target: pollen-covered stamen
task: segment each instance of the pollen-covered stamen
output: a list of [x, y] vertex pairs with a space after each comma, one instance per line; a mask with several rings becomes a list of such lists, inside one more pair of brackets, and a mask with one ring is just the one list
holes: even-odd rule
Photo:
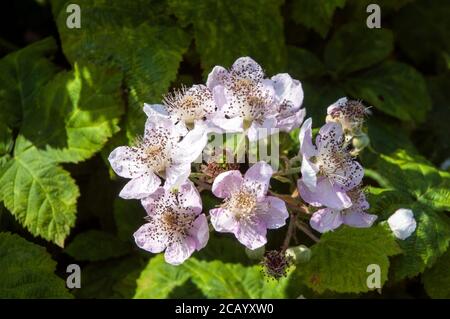
[[333, 121], [341, 123], [344, 131], [348, 131], [352, 132], [361, 129], [364, 122], [366, 115], [369, 114], [369, 108], [365, 107], [360, 101], [353, 100], [349, 100], [344, 103], [339, 104], [334, 107], [329, 114], [329, 116]]
[[136, 161], [138, 161], [142, 164], [148, 166], [153, 171], [158, 173], [164, 171], [166, 167], [170, 165], [172, 161], [170, 153], [176, 142], [169, 131], [161, 127], [157, 127], [150, 131], [143, 137], [136, 139], [135, 146], [130, 149], [131, 152], [135, 152]]
[[153, 214], [146, 219], [154, 226], [151, 233], [147, 234], [151, 239], [155, 240], [167, 245], [174, 243], [181, 243], [189, 234], [189, 230], [191, 229], [196, 218], [196, 214], [188, 210], [182, 209], [176, 209], [177, 205], [176, 200], [173, 196], [165, 196], [155, 203]]
[[208, 115], [216, 111], [216, 106], [211, 91], [205, 85], [195, 85], [189, 89], [182, 85], [181, 89], [176, 89], [171, 93], [167, 94], [163, 99], [163, 102], [168, 112], [175, 117], [184, 121], [189, 124], [193, 123], [197, 120], [202, 120]]
[[[232, 213], [236, 220], [240, 220], [244, 219], [251, 222], [252, 218], [255, 217], [259, 209], [258, 208], [261, 204], [257, 200], [256, 191], [257, 193], [257, 188], [252, 188], [247, 186], [243, 186], [231, 194], [231, 196], [226, 199], [222, 205], [222, 207], [226, 209]], [[257, 187], [257, 185], [254, 186]]]

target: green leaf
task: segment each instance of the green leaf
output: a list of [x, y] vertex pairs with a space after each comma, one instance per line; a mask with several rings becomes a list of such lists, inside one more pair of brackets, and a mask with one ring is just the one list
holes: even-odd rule
[[126, 243], [111, 234], [102, 231], [94, 230], [90, 230], [76, 236], [67, 246], [65, 250], [66, 253], [77, 260], [82, 261], [98, 261], [123, 256], [131, 252], [131, 247]]
[[388, 188], [393, 188], [408, 193], [421, 203], [438, 210], [450, 210], [450, 173], [440, 171], [423, 159], [417, 156], [414, 157], [403, 150], [400, 150], [390, 156], [381, 154], [376, 165], [377, 172], [387, 181], [382, 186]]
[[13, 144], [12, 130], [4, 123], [0, 123], [0, 158], [9, 153], [10, 153], [12, 148]]
[[34, 235], [38, 236], [62, 246], [66, 237], [75, 223], [76, 201], [79, 194], [78, 187], [67, 171], [55, 165], [33, 148], [28, 149], [9, 159], [0, 169], [0, 198], [18, 221]]
[[369, 70], [360, 75], [347, 80], [344, 85], [348, 94], [356, 98], [363, 99], [385, 113], [405, 121], [421, 122], [425, 119], [427, 111], [431, 108], [431, 102], [424, 79], [420, 73], [410, 66], [403, 63], [388, 61], [375, 68]]
[[[393, 23], [397, 35], [396, 39], [403, 52], [417, 63], [435, 62], [442, 51], [450, 53], [450, 38], [447, 33], [450, 28], [450, 22], [448, 18], [450, 15], [450, 3], [445, 0], [435, 0], [433, 1], [424, 0], [417, 1], [405, 7], [394, 16]], [[420, 27], [417, 27], [417, 22], [420, 22]]]
[[332, 83], [321, 81], [308, 81], [302, 83], [305, 98], [302, 106], [306, 109], [306, 117], [313, 117], [313, 127], [319, 127], [325, 123], [326, 111], [327, 107], [336, 101], [340, 98], [345, 96], [345, 92], [336, 85]]
[[117, 197], [114, 201], [114, 218], [117, 230], [117, 234], [120, 239], [124, 241], [134, 241], [133, 234], [145, 221], [146, 212], [139, 201], [135, 201], [125, 200]]
[[131, 256], [107, 261], [92, 262], [82, 269], [82, 283], [80, 289], [73, 290], [77, 298], [86, 298], [90, 299], [95, 298], [99, 299], [112, 298], [114, 299], [121, 298], [131, 299], [136, 289], [136, 281], [140, 273], [145, 265], [142, 259], [138, 256]]
[[370, 145], [379, 153], [389, 154], [400, 148], [407, 150], [410, 153], [414, 154], [418, 152], [408, 135], [408, 132], [401, 127], [398, 120], [379, 116], [370, 116], [366, 122], [367, 129], [370, 140]]
[[385, 283], [388, 277], [389, 259], [388, 257], [400, 253], [400, 249], [390, 231], [383, 227], [379, 226], [368, 228], [352, 228], [345, 226], [335, 231], [323, 234], [319, 242], [311, 247], [312, 255], [310, 262], [295, 270], [300, 272], [300, 278], [307, 286], [320, 293], [329, 290], [343, 293], [358, 292], [366, 292], [370, 290], [367, 285], [367, 277], [371, 274], [367, 272], [367, 267], [371, 264], [376, 264], [380, 266], [381, 270], [381, 284]]
[[182, 266], [175, 266], [165, 263], [163, 254], [159, 254], [151, 259], [141, 274], [137, 282], [136, 292], [134, 298], [143, 299], [148, 299], [167, 298], [175, 288], [183, 285], [191, 276], [189, 272]]
[[383, 60], [390, 54], [393, 49], [393, 35], [391, 31], [387, 29], [372, 29], [361, 27], [361, 24], [352, 23], [342, 26], [338, 30], [327, 44], [325, 48], [324, 56], [324, 60], [328, 68], [341, 75], [347, 74], [370, 66]]
[[292, 46], [288, 46], [288, 69], [290, 74], [295, 78], [302, 80], [306, 78], [315, 77], [320, 77], [326, 73], [325, 67], [319, 59], [319, 58], [309, 51], [305, 49]]
[[142, 128], [146, 117], [142, 109], [144, 103], [160, 103], [163, 94], [166, 94], [171, 82], [175, 80], [179, 65], [190, 41], [190, 37], [182, 30], [164, 20], [169, 20], [163, 2], [142, 0], [125, 5], [123, 1], [116, 1], [106, 4], [100, 0], [94, 1], [82, 1], [84, 26], [80, 29], [67, 29], [66, 24], [67, 14], [63, 5], [54, 6], [53, 13], [56, 19], [64, 53], [72, 64], [82, 61], [104, 66], [118, 68], [123, 72], [128, 95], [129, 108], [126, 120], [127, 136], [131, 141], [139, 134], [143, 133]]
[[450, 248], [436, 263], [433, 267], [425, 272], [423, 276], [423, 281], [425, 289], [428, 295], [433, 298], [442, 299], [450, 299], [450, 267], [449, 269], [450, 261]]
[[21, 130], [21, 134], [25, 136], [36, 147], [46, 152], [41, 153], [50, 160], [57, 162], [78, 162], [88, 158], [101, 149], [108, 139], [119, 129], [117, 125], [123, 110], [120, 93], [121, 75], [117, 72], [105, 70], [93, 65], [81, 65], [75, 64], [73, 71], [60, 73], [41, 90], [36, 102], [36, 107], [31, 108], [26, 111]]
[[56, 262], [51, 259], [45, 248], [29, 242], [17, 235], [8, 233], [0, 233], [0, 298], [6, 298], [10, 299], [19, 298], [71, 298], [70, 293], [66, 290], [64, 281], [55, 275]]
[[334, 13], [337, 8], [344, 8], [346, 0], [330, 0], [326, 1], [306, 0], [298, 0], [293, 2], [292, 11], [292, 17], [296, 22], [301, 23], [307, 27], [312, 29], [319, 33], [323, 38], [326, 36], [332, 24], [332, 20]]
[[11, 128], [19, 126], [24, 112], [28, 107], [34, 103], [34, 99], [40, 88], [56, 74], [57, 69], [46, 57], [55, 54], [57, 47], [54, 38], [47, 38], [43, 40], [32, 44], [22, 49], [12, 53], [0, 60], [0, 122], [4, 123]]
[[283, 22], [280, 12], [281, 0], [242, 0], [237, 4], [233, 4], [226, 0], [210, 0], [200, 1], [170, 0], [168, 5], [183, 25], [193, 24], [196, 47], [201, 57], [201, 61], [204, 74], [208, 74], [214, 65], [220, 65], [228, 67], [238, 58], [242, 56], [250, 56], [258, 62], [270, 73], [278, 73], [285, 67], [286, 51], [283, 30]]
[[229, 299], [242, 298], [281, 298], [286, 297], [285, 290], [288, 282], [288, 278], [283, 278], [278, 281], [273, 280], [269, 281], [263, 275], [261, 266], [255, 266], [247, 267], [237, 264], [224, 263], [220, 261], [200, 261], [194, 258], [191, 258], [183, 264], [183, 268], [187, 269], [192, 275], [192, 280], [207, 298], [225, 298]]
[[417, 223], [417, 227], [415, 231], [411, 236], [404, 240], [398, 240], [403, 253], [392, 260], [392, 276], [393, 280], [400, 280], [406, 277], [413, 277], [424, 271], [428, 267], [432, 266], [439, 256], [441, 256], [448, 248], [450, 241], [450, 226], [445, 216], [433, 211], [430, 209], [419, 204], [403, 207], [412, 209]]

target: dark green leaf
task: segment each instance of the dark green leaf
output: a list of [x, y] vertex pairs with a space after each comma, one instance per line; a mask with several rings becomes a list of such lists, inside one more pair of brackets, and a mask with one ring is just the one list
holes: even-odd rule
[[0, 233], [0, 298], [7, 298], [11, 299], [18, 298], [70, 298], [72, 297], [66, 289], [64, 280], [56, 276], [54, 272], [56, 267], [56, 263], [47, 252], [44, 248], [29, 242], [17, 235], [8, 233]]

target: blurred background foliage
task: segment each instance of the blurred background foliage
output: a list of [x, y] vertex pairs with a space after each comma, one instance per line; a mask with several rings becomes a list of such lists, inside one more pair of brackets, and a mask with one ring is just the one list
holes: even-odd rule
[[[2, 4], [0, 35], [0, 258], [0, 297], [156, 298], [183, 297], [273, 298], [320, 297], [368, 298], [425, 297], [450, 298], [449, 245], [450, 174], [444, 162], [450, 158], [449, 132], [450, 106], [450, 2], [445, 0], [427, 0], [375, 1], [381, 8], [381, 29], [368, 29], [366, 25], [368, 0], [203, 0], [129, 0], [19, 0]], [[265, 68], [268, 76], [285, 71], [301, 81], [305, 92], [304, 105], [316, 128], [324, 122], [326, 107], [342, 96], [356, 98], [373, 107], [366, 126], [372, 145], [362, 156], [373, 209], [383, 221], [398, 207], [414, 207], [418, 221], [417, 236], [401, 243], [402, 255], [380, 225], [364, 232], [345, 228], [327, 235], [313, 247], [313, 260], [278, 282], [265, 280], [256, 261], [248, 259], [243, 247], [230, 237], [214, 233], [207, 247], [179, 268], [164, 264], [162, 256], [152, 256], [135, 248], [131, 235], [143, 221], [145, 213], [139, 202], [121, 200], [117, 195], [124, 182], [113, 175], [105, 159], [115, 146], [128, 143], [142, 133], [145, 116], [141, 109], [144, 102], [157, 104], [170, 88], [204, 82], [209, 71], [215, 65], [229, 66], [239, 56], [251, 56]], [[361, 282], [361, 266], [374, 259], [382, 265], [384, 286], [381, 293], [370, 291]], [[82, 268], [82, 289], [64, 289], [66, 265], [77, 262]], [[77, 3], [81, 9], [81, 29], [69, 29], [66, 25], [68, 3]], [[299, 151], [296, 131], [282, 138], [283, 147], [290, 155]], [[279, 248], [285, 229], [270, 232], [269, 248]], [[202, 195], [206, 209], [215, 206], [218, 202], [205, 190]], [[349, 262], [354, 251], [373, 251], [372, 255], [361, 255], [361, 263]], [[296, 242], [312, 245], [310, 239], [299, 234]], [[336, 249], [342, 253], [334, 256], [329, 249]]]

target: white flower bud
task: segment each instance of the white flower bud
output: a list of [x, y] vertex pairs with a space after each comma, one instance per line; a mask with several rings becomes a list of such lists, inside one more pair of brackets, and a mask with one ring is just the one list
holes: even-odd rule
[[412, 210], [403, 208], [399, 208], [393, 215], [391, 215], [387, 221], [389, 226], [396, 237], [402, 240], [407, 238], [415, 231], [416, 227], [416, 221]]

